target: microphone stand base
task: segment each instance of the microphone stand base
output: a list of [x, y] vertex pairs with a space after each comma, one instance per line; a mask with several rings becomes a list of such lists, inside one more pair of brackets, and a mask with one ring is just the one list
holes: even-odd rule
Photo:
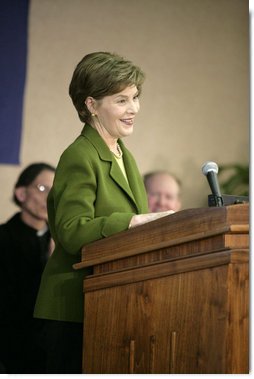
[[226, 195], [217, 196], [215, 195], [212, 194], [208, 195], [208, 206], [211, 207], [217, 207], [231, 205], [236, 204], [240, 204], [247, 203], [249, 202], [249, 198], [248, 196], [244, 196]]

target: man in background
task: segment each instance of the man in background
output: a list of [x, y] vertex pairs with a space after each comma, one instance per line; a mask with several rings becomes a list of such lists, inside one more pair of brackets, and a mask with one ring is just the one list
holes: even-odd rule
[[154, 171], [144, 175], [144, 182], [148, 198], [148, 204], [150, 212], [159, 212], [169, 210], [179, 211], [181, 208], [181, 195], [180, 197], [181, 184], [179, 180], [173, 175], [166, 171]]
[[52, 186], [56, 168], [46, 163], [33, 163], [22, 171], [13, 189], [13, 201], [21, 209], [5, 223], [0, 226], [0, 349], [0, 367], [1, 373], [14, 374], [20, 374], [43, 373], [45, 364], [45, 358], [40, 347], [40, 330], [42, 326], [33, 317], [33, 310], [43, 270], [52, 250], [53, 245], [48, 227], [47, 200], [48, 193]]

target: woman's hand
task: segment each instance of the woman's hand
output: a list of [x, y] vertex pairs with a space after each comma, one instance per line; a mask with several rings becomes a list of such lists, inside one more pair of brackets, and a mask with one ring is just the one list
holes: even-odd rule
[[129, 225], [129, 229], [137, 226], [140, 225], [150, 222], [159, 218], [167, 216], [172, 214], [175, 213], [173, 210], [170, 210], [166, 211], [153, 213], [143, 214], [133, 216], [131, 220]]

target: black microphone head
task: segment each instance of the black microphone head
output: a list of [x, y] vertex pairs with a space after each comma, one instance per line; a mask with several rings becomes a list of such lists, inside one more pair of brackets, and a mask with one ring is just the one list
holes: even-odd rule
[[209, 161], [205, 162], [202, 166], [202, 171], [205, 176], [210, 172], [215, 172], [213, 173], [218, 174], [218, 166], [215, 162], [211, 161]]

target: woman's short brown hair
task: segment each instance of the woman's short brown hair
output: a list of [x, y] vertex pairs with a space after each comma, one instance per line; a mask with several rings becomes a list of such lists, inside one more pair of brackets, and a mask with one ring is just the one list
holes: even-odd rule
[[81, 121], [89, 123], [91, 118], [91, 114], [87, 108], [85, 102], [86, 98], [90, 96], [97, 100], [101, 99], [105, 96], [109, 96], [122, 91], [124, 89], [129, 86], [135, 85], [140, 93], [145, 76], [142, 70], [131, 62], [118, 55], [107, 52], [95, 52], [87, 55], [79, 62], [74, 71], [69, 88], [69, 94], [77, 111]]

